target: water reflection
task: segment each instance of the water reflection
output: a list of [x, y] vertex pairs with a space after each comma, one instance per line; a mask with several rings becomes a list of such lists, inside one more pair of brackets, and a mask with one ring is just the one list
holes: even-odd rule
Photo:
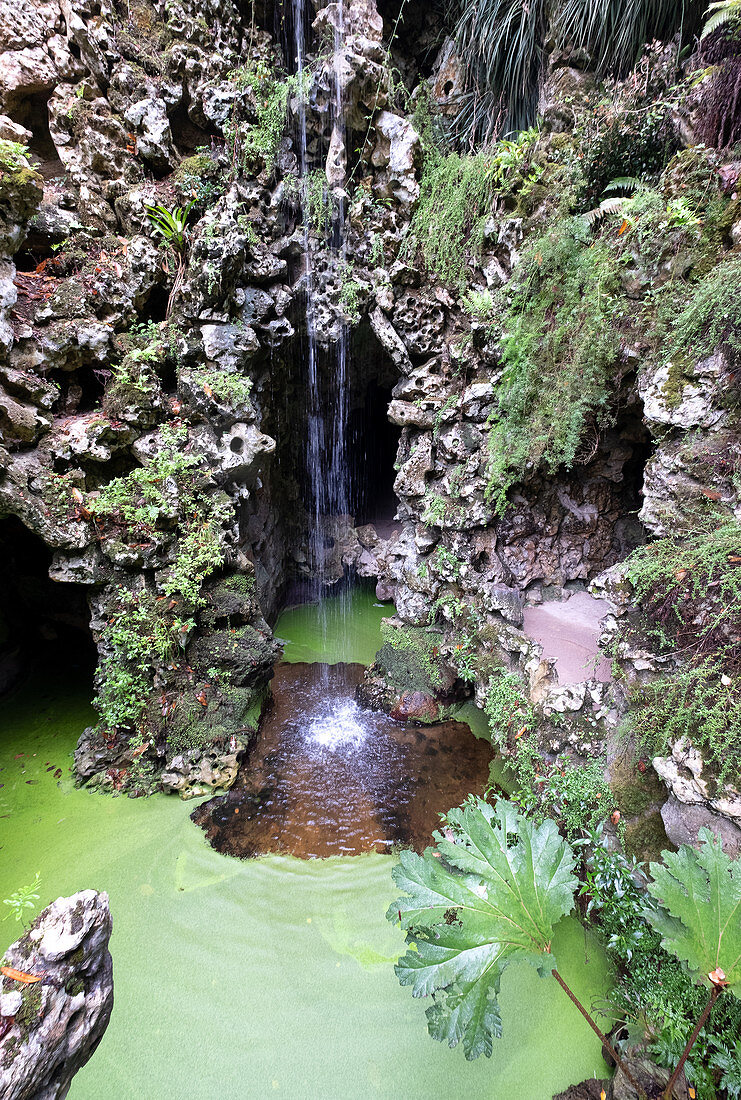
[[195, 811], [192, 818], [206, 830], [209, 840], [218, 851], [244, 858], [271, 852], [284, 852], [305, 858], [389, 850], [394, 843], [424, 849], [439, 821], [438, 814], [461, 802], [470, 791], [481, 795], [486, 787], [491, 749], [487, 742], [476, 739], [465, 724], [453, 721], [426, 728], [394, 722], [385, 715], [357, 706], [352, 695], [363, 673], [362, 665], [281, 664], [272, 683], [275, 701], [233, 788], [227, 795], [210, 800]]

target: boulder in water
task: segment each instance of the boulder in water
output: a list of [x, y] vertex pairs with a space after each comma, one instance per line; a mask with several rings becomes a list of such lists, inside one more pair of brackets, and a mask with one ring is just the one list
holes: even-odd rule
[[[27, 932], [5, 952], [2, 962], [5, 972], [0, 979], [0, 1095], [5, 1100], [60, 1100], [67, 1095], [74, 1074], [88, 1061], [106, 1030], [113, 1006], [112, 960], [108, 947], [112, 925], [107, 894], [87, 889], [68, 898], [60, 898], [44, 909]], [[11, 970], [40, 981], [14, 980], [6, 971]]]

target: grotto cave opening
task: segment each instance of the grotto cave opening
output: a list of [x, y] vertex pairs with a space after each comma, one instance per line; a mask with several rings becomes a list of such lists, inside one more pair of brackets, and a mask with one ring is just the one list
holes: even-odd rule
[[[316, 373], [322, 417], [312, 425], [312, 407], [307, 398], [308, 357], [290, 352], [274, 372], [264, 429], [276, 440], [276, 451], [272, 466], [270, 491], [271, 507], [285, 546], [286, 600], [293, 603], [305, 583], [314, 581], [308, 547], [318, 510], [324, 516], [323, 551], [332, 559], [348, 529], [372, 523], [381, 537], [386, 538], [396, 529], [395, 516], [398, 502], [393, 489], [400, 429], [388, 420], [388, 408], [399, 373], [366, 321], [349, 330], [346, 363], [347, 374], [344, 395], [336, 387], [336, 347], [316, 345]], [[328, 568], [323, 584], [331, 586], [348, 577], [338, 560]], [[313, 466], [307, 452], [312, 431], [319, 437], [314, 440], [319, 463]], [[338, 411], [338, 402], [343, 401], [346, 408]]]
[[45, 180], [51, 182], [64, 175], [65, 169], [50, 133], [48, 104], [51, 91], [47, 89], [29, 93], [17, 98], [7, 112], [12, 121], [24, 127], [32, 135], [28, 141], [28, 147], [33, 156], [35, 169], [42, 174]]
[[30, 672], [55, 673], [66, 671], [78, 682], [88, 681], [92, 697], [92, 679], [97, 656], [90, 632], [90, 615], [84, 585], [54, 580], [55, 565], [52, 551], [14, 515], [0, 519], [0, 694], [9, 689], [20, 679]]

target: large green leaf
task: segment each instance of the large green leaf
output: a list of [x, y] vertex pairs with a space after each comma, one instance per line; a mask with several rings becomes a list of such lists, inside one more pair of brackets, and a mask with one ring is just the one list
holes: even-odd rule
[[422, 857], [406, 850], [392, 873], [398, 886], [407, 893], [392, 905], [386, 915], [390, 921], [400, 920], [411, 948], [394, 968], [402, 985], [412, 985], [413, 996], [432, 996], [436, 999], [427, 1012], [430, 1035], [453, 1046], [462, 1041], [467, 1059], [492, 1052], [492, 1038], [502, 1034], [497, 1000], [502, 972], [514, 958], [525, 958], [546, 975], [556, 966], [550, 948], [554, 925], [573, 908], [576, 880], [573, 875], [573, 853], [550, 820], [536, 828], [510, 803], [500, 799], [494, 807], [480, 799], [472, 799], [462, 807], [449, 812], [444, 834], [435, 834], [437, 850], [427, 849]]
[[647, 888], [660, 903], [660, 909], [646, 911], [646, 915], [662, 936], [662, 946], [683, 961], [707, 981], [708, 974], [719, 968], [725, 973], [731, 992], [741, 998], [741, 861], [733, 861], [723, 852], [720, 839], [707, 828], [701, 828], [698, 835], [703, 844], [699, 851], [683, 844], [677, 853], [663, 853], [664, 864], [651, 864], [652, 881]]

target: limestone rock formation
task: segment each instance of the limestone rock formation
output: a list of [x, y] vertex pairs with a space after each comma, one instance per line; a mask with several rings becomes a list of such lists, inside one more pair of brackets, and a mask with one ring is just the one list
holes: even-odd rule
[[106, 894], [87, 890], [66, 898], [60, 898], [43, 910], [25, 934], [4, 953], [3, 966], [40, 980], [31, 982], [15, 980], [7, 974], [0, 979], [0, 1094], [7, 1100], [60, 1100], [67, 1095], [73, 1076], [91, 1057], [106, 1030], [113, 1006], [113, 970], [108, 944], [111, 932], [111, 918]]

